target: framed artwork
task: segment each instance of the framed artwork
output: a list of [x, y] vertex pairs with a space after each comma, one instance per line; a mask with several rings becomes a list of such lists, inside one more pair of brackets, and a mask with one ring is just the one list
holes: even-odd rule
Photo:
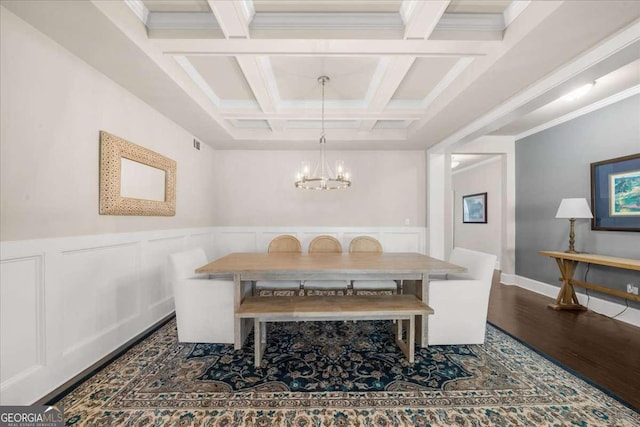
[[487, 223], [487, 193], [481, 193], [463, 196], [462, 200], [463, 210], [463, 223]]
[[591, 163], [591, 190], [593, 215], [592, 224], [592, 230], [633, 231], [640, 231], [640, 153], [632, 155]]

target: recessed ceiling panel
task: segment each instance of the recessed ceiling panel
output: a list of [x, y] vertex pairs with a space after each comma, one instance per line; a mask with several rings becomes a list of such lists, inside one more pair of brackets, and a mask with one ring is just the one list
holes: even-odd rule
[[380, 62], [379, 58], [367, 57], [337, 57], [277, 56], [270, 58], [271, 67], [281, 100], [319, 100], [321, 96], [321, 86], [317, 80], [320, 75], [327, 75], [331, 80], [325, 85], [325, 96], [327, 100], [362, 100], [366, 98], [372, 80]]
[[254, 95], [243, 74], [235, 58], [222, 56], [189, 56], [187, 58], [198, 72], [204, 79], [216, 95], [223, 100], [255, 100]]
[[446, 10], [446, 13], [503, 13], [511, 3], [511, 0], [452, 0]]
[[346, 13], [351, 12], [359, 13], [374, 12], [399, 12], [401, 4], [401, 0], [348, 0], [344, 1], [328, 0], [283, 1], [281, 0], [253, 0], [254, 10], [259, 13], [263, 12], [280, 13], [307, 13], [330, 12], [342, 12]]
[[378, 120], [375, 125], [373, 129], [405, 129], [413, 122], [410, 120]]
[[[324, 127], [327, 129], [356, 129], [360, 127], [360, 120], [329, 120], [324, 122]], [[294, 129], [322, 129], [322, 122], [313, 120], [288, 120], [287, 123], [287, 128]]]
[[458, 61], [458, 58], [440, 57], [434, 57], [432, 58], [417, 58], [406, 75], [392, 98], [394, 100], [420, 100], [425, 98], [444, 77]]
[[207, 0], [142, 0], [143, 3], [150, 12], [212, 12], [208, 4]]

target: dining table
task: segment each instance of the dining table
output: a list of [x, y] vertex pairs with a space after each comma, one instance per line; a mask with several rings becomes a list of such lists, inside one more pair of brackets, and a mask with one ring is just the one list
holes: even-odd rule
[[[245, 298], [252, 295], [255, 281], [264, 280], [343, 280], [347, 281], [358, 280], [390, 280], [403, 281], [402, 293], [413, 293], [418, 299], [428, 304], [428, 287], [430, 275], [466, 272], [464, 267], [418, 253], [408, 253], [391, 252], [387, 253], [230, 253], [196, 269], [196, 273], [206, 273], [216, 275], [232, 275], [234, 282], [234, 348], [240, 350], [253, 325], [249, 319], [243, 319], [237, 314]], [[416, 320], [416, 344], [422, 347], [427, 347], [428, 316], [419, 316]]]

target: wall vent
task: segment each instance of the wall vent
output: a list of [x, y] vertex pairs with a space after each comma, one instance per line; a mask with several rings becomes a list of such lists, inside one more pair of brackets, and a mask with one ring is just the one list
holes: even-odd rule
[[195, 149], [200, 150], [200, 141], [199, 141], [195, 139], [193, 141], [193, 145]]

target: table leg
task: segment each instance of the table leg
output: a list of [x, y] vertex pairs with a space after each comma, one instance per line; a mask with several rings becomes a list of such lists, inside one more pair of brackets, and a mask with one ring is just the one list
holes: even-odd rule
[[562, 285], [561, 287], [555, 303], [547, 305], [548, 307], [557, 310], [586, 310], [586, 308], [580, 304], [571, 281], [575, 272], [578, 262], [570, 260], [555, 258], [562, 277]]
[[[415, 336], [416, 344], [423, 348], [426, 348], [428, 344], [428, 316], [418, 315], [415, 320]], [[414, 292], [418, 299], [428, 305], [428, 275], [423, 274], [421, 279], [415, 281], [415, 287]]]
[[261, 330], [262, 322], [258, 318], [254, 318], [254, 353], [255, 357], [254, 364], [257, 369], [261, 366], [262, 351], [263, 349], [262, 334]]
[[240, 305], [242, 301], [242, 286], [239, 274], [234, 274], [234, 290], [235, 288], [234, 297], [234, 349], [239, 351], [242, 347], [242, 340], [243, 334], [242, 327], [243, 323], [241, 318], [237, 315]]

